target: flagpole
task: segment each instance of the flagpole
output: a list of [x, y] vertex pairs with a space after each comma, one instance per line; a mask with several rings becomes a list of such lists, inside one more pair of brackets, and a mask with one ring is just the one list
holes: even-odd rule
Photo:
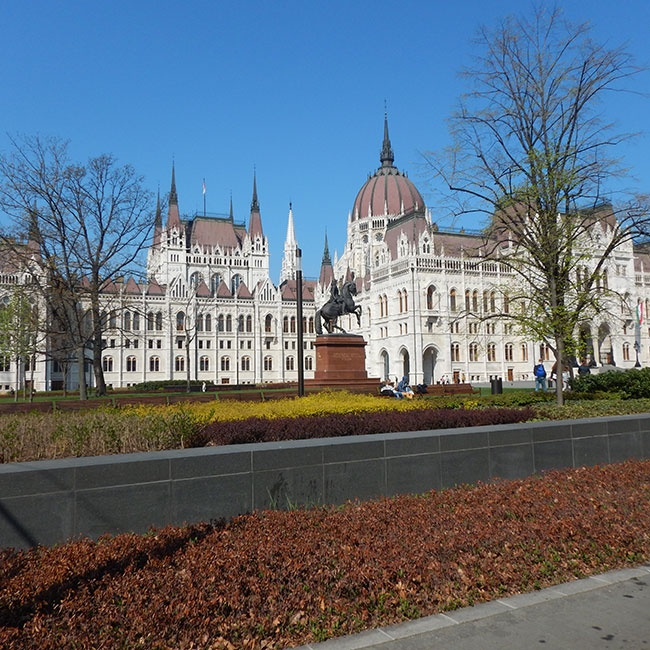
[[203, 180], [203, 192], [204, 212], [204, 218], [206, 215], [206, 194], [205, 177]]

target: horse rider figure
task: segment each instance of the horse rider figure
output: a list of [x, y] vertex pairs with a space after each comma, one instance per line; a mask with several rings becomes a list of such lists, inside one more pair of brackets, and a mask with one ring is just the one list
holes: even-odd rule
[[353, 297], [357, 292], [356, 285], [354, 281], [345, 282], [342, 286], [340, 293], [336, 279], [332, 279], [330, 298], [316, 313], [315, 326], [317, 334], [322, 334], [322, 325], [324, 323], [328, 333], [332, 334], [335, 329], [345, 334], [345, 330], [337, 325], [337, 321], [338, 317], [346, 313], [355, 313], [358, 325], [360, 325], [361, 311], [361, 307], [354, 303]]

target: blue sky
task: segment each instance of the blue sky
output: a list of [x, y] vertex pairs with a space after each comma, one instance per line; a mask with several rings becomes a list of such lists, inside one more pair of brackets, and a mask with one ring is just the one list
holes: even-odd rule
[[[303, 252], [305, 275], [318, 276], [326, 229], [331, 252], [344, 246], [347, 215], [367, 175], [378, 167], [386, 100], [396, 166], [408, 172], [429, 205], [435, 203], [433, 184], [423, 175], [421, 152], [441, 148], [447, 143], [446, 120], [464, 86], [457, 73], [473, 52], [472, 39], [478, 26], [532, 5], [515, 0], [407, 1], [265, 1], [211, 2], [31, 0], [3, 3], [0, 48], [0, 149], [7, 150], [7, 134], [51, 135], [70, 140], [72, 154], [80, 161], [107, 151], [136, 168], [152, 191], [168, 192], [173, 157], [181, 212], [186, 215], [203, 209], [202, 182], [206, 179], [208, 212], [227, 212], [231, 191], [236, 219], [247, 221], [255, 167], [264, 229], [270, 240], [273, 281], [278, 282], [290, 200], [293, 204], [296, 235]], [[602, 0], [572, 0], [559, 4], [571, 20], [592, 22], [595, 38], [614, 46], [626, 41], [640, 63], [650, 63], [650, 1], [624, 0], [616, 4]], [[606, 112], [624, 131], [644, 131], [650, 106], [649, 99], [627, 94], [614, 96]], [[645, 134], [621, 151], [640, 189], [650, 191], [649, 137]], [[638, 92], [650, 91], [650, 76], [644, 73], [632, 84]]]

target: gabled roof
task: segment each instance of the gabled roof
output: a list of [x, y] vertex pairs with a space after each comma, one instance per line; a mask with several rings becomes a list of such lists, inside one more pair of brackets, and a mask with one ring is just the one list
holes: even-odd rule
[[161, 296], [166, 294], [165, 288], [158, 284], [155, 280], [151, 280], [146, 291], [147, 295], [154, 296]]
[[[297, 300], [297, 284], [296, 280], [288, 280], [280, 286], [282, 300], [294, 301]], [[302, 294], [303, 300], [309, 301], [313, 301], [317, 282], [312, 280], [303, 281], [303, 289]]]
[[124, 293], [131, 295], [140, 295], [142, 292], [140, 288], [132, 277], [129, 278], [124, 288]]
[[226, 284], [222, 281], [221, 281], [217, 289], [216, 294], [217, 297], [229, 298], [233, 298], [232, 294]]
[[243, 299], [252, 299], [252, 295], [251, 293], [244, 282], [241, 282], [238, 288], [237, 293], [237, 297]]
[[245, 236], [245, 229], [235, 226], [230, 220], [201, 217], [196, 217], [193, 222], [191, 236], [191, 246], [198, 245], [201, 247], [206, 246], [213, 247], [217, 246], [222, 249], [240, 248]]
[[210, 297], [211, 295], [210, 289], [208, 287], [204, 281], [201, 281], [198, 285], [196, 292], [196, 296], [201, 297]]

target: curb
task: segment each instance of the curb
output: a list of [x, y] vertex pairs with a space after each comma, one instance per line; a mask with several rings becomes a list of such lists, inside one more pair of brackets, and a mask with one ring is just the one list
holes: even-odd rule
[[529, 593], [516, 595], [449, 612], [429, 616], [419, 619], [366, 631], [345, 637], [334, 638], [323, 642], [301, 646], [292, 650], [359, 650], [389, 642], [399, 640], [468, 622], [476, 621], [495, 615], [578, 594], [587, 592], [635, 578], [647, 577], [650, 573], [650, 563], [634, 568], [616, 570], [602, 574], [557, 585]]

